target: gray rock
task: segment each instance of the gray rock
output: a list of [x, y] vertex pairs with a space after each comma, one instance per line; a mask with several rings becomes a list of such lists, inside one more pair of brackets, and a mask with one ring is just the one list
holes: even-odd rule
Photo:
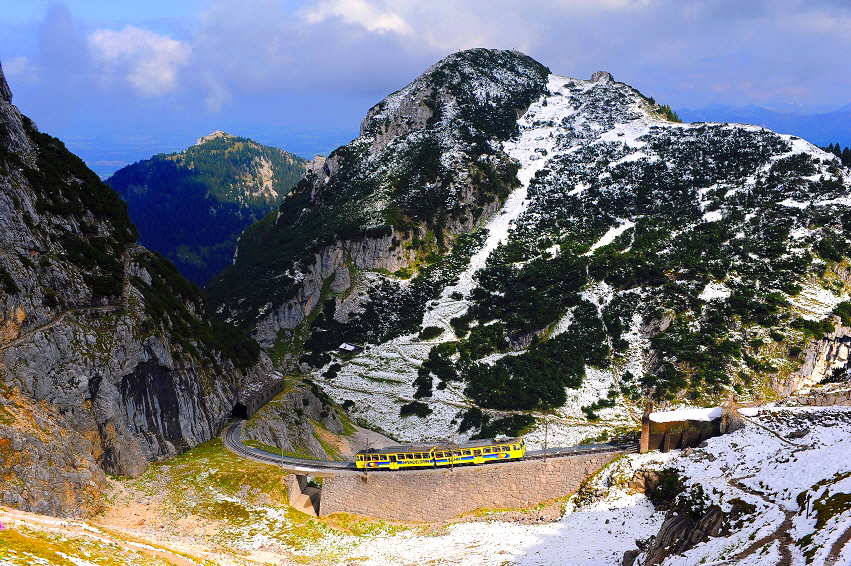
[[331, 456], [317, 439], [315, 429], [311, 421], [318, 423], [327, 430], [336, 434], [343, 434], [344, 428], [335, 407], [318, 397], [306, 385], [299, 385], [265, 405], [245, 425], [243, 435], [247, 438], [296, 454], [305, 454], [314, 459], [330, 459]]
[[[0, 147], [20, 158], [0, 173], [0, 267], [7, 272], [19, 290], [0, 292], [0, 473], [5, 480], [0, 487], [0, 501], [20, 508], [58, 515], [84, 515], [96, 509], [98, 493], [105, 485], [104, 471], [118, 476], [139, 476], [151, 461], [169, 457], [215, 436], [232, 409], [243, 377], [231, 361], [214, 352], [200, 353], [205, 347], [169, 328], [176, 313], [168, 313], [157, 323], [150, 314], [138, 280], [149, 286], [154, 279], [144, 266], [153, 257], [143, 247], [130, 245], [122, 255], [124, 287], [122, 296], [94, 298], [91, 285], [69, 257], [68, 240], [115, 234], [115, 219], [83, 210], [56, 211], [47, 207], [35, 207], [46, 188], [31, 185], [24, 171], [35, 163], [35, 145], [27, 130], [33, 128], [11, 103], [11, 93], [0, 69]], [[82, 181], [71, 176], [63, 181], [72, 186]], [[263, 371], [269, 358], [250, 371]]]

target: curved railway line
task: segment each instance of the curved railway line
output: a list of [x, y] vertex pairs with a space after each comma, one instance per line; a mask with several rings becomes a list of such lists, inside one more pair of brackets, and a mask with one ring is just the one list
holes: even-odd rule
[[[241, 440], [241, 433], [244, 420], [232, 421], [226, 425], [222, 433], [223, 444], [231, 451], [242, 457], [266, 463], [278, 465], [288, 471], [308, 473], [313, 472], [331, 472], [338, 473], [352, 472], [360, 474], [364, 471], [359, 470], [353, 462], [338, 462], [286, 457], [256, 448], [245, 446]], [[616, 452], [637, 452], [638, 446], [635, 442], [625, 444], [592, 444], [548, 449], [545, 454], [544, 450], [528, 452], [523, 460], [514, 461], [542, 460], [548, 458]], [[502, 462], [503, 466], [514, 462]], [[429, 468], [418, 468], [423, 471]], [[369, 470], [373, 472], [378, 470]]]

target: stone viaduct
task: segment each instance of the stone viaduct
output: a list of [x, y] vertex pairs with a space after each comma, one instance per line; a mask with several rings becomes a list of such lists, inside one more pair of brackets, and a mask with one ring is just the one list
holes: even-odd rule
[[321, 490], [307, 487], [308, 476], [303, 472], [292, 474], [289, 487], [290, 503], [302, 510], [320, 516], [343, 512], [392, 520], [429, 522], [446, 520], [483, 508], [527, 508], [552, 499], [569, 495], [576, 491], [583, 481], [617, 456], [617, 451], [553, 457], [546, 460], [541, 459], [464, 467], [395, 471], [318, 471], [309, 475], [324, 477]]

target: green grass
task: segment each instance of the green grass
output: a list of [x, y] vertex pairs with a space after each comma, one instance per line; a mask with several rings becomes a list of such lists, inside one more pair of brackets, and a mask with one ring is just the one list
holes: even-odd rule
[[148, 565], [165, 565], [172, 564], [168, 560], [125, 549], [113, 544], [92, 540], [86, 537], [60, 534], [23, 527], [12, 527], [0, 532], [0, 558], [4, 565], [15, 565], [48, 564], [60, 566], [73, 566], [84, 563], [101, 566]]
[[[251, 439], [247, 439], [242, 442], [248, 446], [260, 449], [279, 456], [282, 452], [280, 448]], [[284, 457], [314, 459], [313, 455], [306, 451], [298, 449], [292, 451], [288, 450], [283, 450]]]
[[[277, 466], [242, 459], [227, 450], [219, 439], [214, 439], [166, 462], [155, 464], [139, 478], [121, 481], [127, 485], [152, 495], [165, 494], [160, 521], [173, 525], [181, 518], [195, 516], [215, 525], [214, 534], [204, 534], [206, 540], [238, 555], [245, 553], [247, 541], [257, 536], [294, 551], [293, 560], [313, 564], [322, 560], [322, 556], [298, 556], [298, 552], [326, 536], [342, 532], [358, 536], [389, 534], [411, 528], [405, 525], [392, 525], [385, 522], [342, 513], [320, 519], [312, 518], [288, 506], [287, 476]], [[256, 503], [262, 492], [273, 500], [262, 504]], [[274, 448], [250, 441], [245, 443], [275, 452]]]

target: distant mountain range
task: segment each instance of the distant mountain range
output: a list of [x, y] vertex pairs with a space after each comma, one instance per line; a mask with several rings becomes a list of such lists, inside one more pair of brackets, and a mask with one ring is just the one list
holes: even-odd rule
[[767, 108], [754, 105], [738, 106], [714, 104], [695, 110], [686, 108], [677, 110], [679, 117], [685, 122], [731, 122], [758, 125], [782, 134], [795, 135], [824, 148], [833, 143], [839, 143], [842, 147], [851, 146], [851, 104], [826, 113], [807, 114]]
[[128, 204], [131, 219], [139, 229], [140, 241], [173, 261], [184, 276], [201, 286], [231, 263], [239, 235], [244, 229], [276, 208], [287, 193], [300, 179], [305, 170], [306, 160], [280, 149], [262, 145], [252, 140], [217, 131], [198, 140], [196, 144], [180, 153], [159, 154], [121, 169], [106, 181]]

